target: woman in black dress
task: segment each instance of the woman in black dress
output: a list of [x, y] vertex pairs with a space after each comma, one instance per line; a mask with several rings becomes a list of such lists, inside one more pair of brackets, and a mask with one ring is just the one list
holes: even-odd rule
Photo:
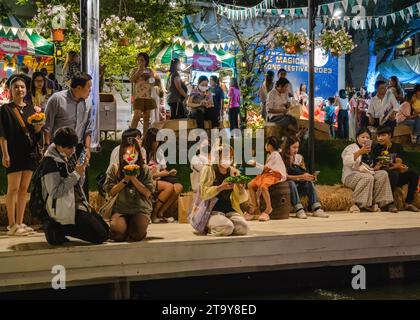
[[42, 137], [41, 131], [44, 124], [30, 125], [27, 121], [28, 117], [35, 113], [34, 108], [30, 105], [25, 103], [24, 99], [27, 93], [27, 89], [24, 79], [16, 76], [11, 82], [11, 90], [12, 100], [9, 104], [3, 105], [0, 109], [0, 142], [2, 154], [2, 164], [6, 169], [8, 184], [6, 204], [8, 215], [8, 235], [13, 235], [17, 236], [26, 235], [34, 230], [23, 224], [23, 219], [26, 203], [26, 196], [32, 174], [36, 167], [38, 158], [38, 143]]

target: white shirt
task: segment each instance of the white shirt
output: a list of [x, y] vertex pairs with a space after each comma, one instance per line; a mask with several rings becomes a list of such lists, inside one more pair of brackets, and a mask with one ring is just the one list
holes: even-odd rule
[[[119, 156], [120, 146], [118, 146], [114, 148], [110, 156], [110, 160], [109, 165], [107, 169], [107, 173], [109, 171], [114, 163], [118, 165], [119, 165]], [[146, 156], [146, 152], [144, 148], [142, 146], [141, 151], [142, 158], [144, 159], [145, 162]]]
[[266, 166], [272, 170], [275, 171], [280, 172], [281, 176], [281, 182], [283, 182], [287, 180], [287, 171], [283, 160], [279, 152], [277, 151], [273, 151], [269, 156], [266, 161]]
[[355, 161], [354, 158], [354, 153], [360, 150], [360, 147], [355, 143], [352, 144], [347, 146], [343, 151], [341, 155], [343, 161], [342, 178], [342, 184], [348, 176], [356, 171], [359, 172], [358, 169], [360, 167], [362, 156], [359, 156]]
[[339, 98], [339, 110], [349, 110], [349, 101], [346, 97], [345, 99]]
[[191, 162], [191, 166], [192, 172], [190, 176], [191, 182], [192, 191], [194, 192], [198, 191], [199, 186], [200, 182], [200, 172], [204, 165], [208, 164], [209, 162], [208, 158], [206, 156], [200, 155], [196, 155], [192, 157]]
[[266, 105], [267, 114], [269, 119], [274, 116], [279, 115], [281, 114], [278, 114], [270, 113], [270, 109], [273, 110], [280, 111], [284, 111], [283, 114], [286, 114], [287, 110], [287, 105], [289, 101], [289, 97], [288, 97], [287, 93], [279, 93], [276, 88], [273, 88], [268, 94], [267, 98]]
[[398, 111], [399, 109], [399, 105], [394, 95], [391, 91], [388, 90], [386, 94], [382, 100], [377, 96], [373, 97], [369, 105], [369, 107], [367, 113], [373, 117], [374, 118], [383, 119], [381, 118], [386, 117], [380, 122], [384, 123], [387, 119], [386, 114], [385, 116], [385, 111]]

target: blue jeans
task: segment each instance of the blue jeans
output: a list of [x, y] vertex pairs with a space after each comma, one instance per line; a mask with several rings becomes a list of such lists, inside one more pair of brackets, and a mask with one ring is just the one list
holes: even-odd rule
[[338, 137], [344, 139], [348, 139], [349, 137], [349, 117], [348, 110], [339, 110], [337, 121], [338, 123]]
[[413, 129], [413, 135], [416, 135], [418, 140], [419, 140], [420, 132], [420, 117], [415, 118], [417, 119], [407, 119], [400, 123], [409, 126]]
[[305, 181], [299, 182], [289, 181], [289, 185], [291, 192], [291, 201], [294, 208], [296, 212], [301, 209], [303, 209], [300, 198], [303, 196], [307, 196], [309, 200], [309, 207], [313, 212], [321, 207], [320, 201], [318, 197], [314, 183], [310, 181]]

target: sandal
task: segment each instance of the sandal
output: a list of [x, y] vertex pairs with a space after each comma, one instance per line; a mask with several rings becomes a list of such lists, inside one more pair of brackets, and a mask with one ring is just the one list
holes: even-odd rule
[[270, 220], [270, 218], [269, 214], [268, 214], [264, 212], [258, 217], [258, 220], [261, 222], [265, 222]]
[[28, 231], [27, 231], [21, 226], [16, 224], [12, 226], [11, 226], [8, 231], [7, 234], [9, 236], [25, 236], [29, 235]]
[[254, 215], [253, 215], [249, 213], [245, 213], [244, 216], [244, 217], [246, 221], [250, 221], [254, 220]]
[[416, 212], [420, 212], [420, 208], [419, 210], [415, 205], [411, 204], [407, 204], [404, 209], [408, 211]]
[[359, 207], [356, 205], [352, 205], [349, 210], [351, 214], [352, 213], [359, 213], [361, 212]]

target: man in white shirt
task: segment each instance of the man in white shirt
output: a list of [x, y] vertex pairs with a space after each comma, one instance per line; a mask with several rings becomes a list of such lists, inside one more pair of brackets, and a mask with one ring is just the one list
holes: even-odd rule
[[394, 129], [396, 125], [396, 114], [399, 109], [399, 105], [394, 95], [391, 91], [387, 91], [386, 82], [381, 80], [376, 82], [375, 87], [377, 94], [371, 101], [367, 112], [369, 119], [369, 124], [372, 126], [377, 127], [380, 125], [385, 125], [390, 127]]
[[[146, 161], [146, 152], [144, 148], [142, 146], [142, 135], [139, 129], [128, 129], [123, 132], [122, 137], [122, 138], [133, 139], [133, 144], [135, 140], [138, 144], [139, 144], [142, 158]], [[107, 170], [108, 172], [114, 163], [119, 164], [119, 157], [120, 145], [118, 145], [118, 146], [114, 148], [112, 152], [110, 158], [110, 162]]]

